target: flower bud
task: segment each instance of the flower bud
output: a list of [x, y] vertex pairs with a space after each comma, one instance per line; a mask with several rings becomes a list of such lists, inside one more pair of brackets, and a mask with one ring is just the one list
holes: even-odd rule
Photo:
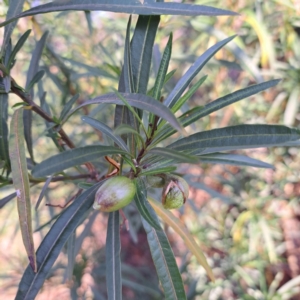
[[97, 191], [95, 196], [95, 200], [93, 206], [94, 209], [98, 209], [103, 212], [110, 212], [118, 210], [129, 204], [133, 199], [136, 192], [136, 188], [134, 182], [128, 178], [124, 176], [115, 176], [117, 177], [112, 177], [108, 179], [101, 185]]
[[152, 176], [150, 175], [145, 178], [147, 178], [147, 182], [151, 187], [156, 188], [162, 188], [165, 184], [165, 179], [163, 177], [159, 176]]
[[165, 209], [173, 209], [181, 207], [186, 201], [188, 197], [189, 193], [189, 187], [186, 181], [182, 178], [178, 176], [174, 175], [168, 177], [162, 193], [162, 203]]

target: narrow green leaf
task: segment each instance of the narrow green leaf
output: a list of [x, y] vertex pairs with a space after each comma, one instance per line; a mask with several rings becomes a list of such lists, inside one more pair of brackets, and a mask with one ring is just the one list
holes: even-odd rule
[[112, 146], [87, 146], [66, 151], [53, 156], [45, 160], [33, 168], [32, 173], [33, 177], [42, 177], [54, 174], [55, 173], [60, 172], [68, 168], [83, 164], [87, 162], [96, 160], [106, 155], [119, 154], [127, 155], [127, 152]]
[[152, 149], [146, 152], [150, 155], [153, 154], [159, 156], [166, 157], [167, 159], [171, 159], [175, 161], [175, 162], [194, 163], [192, 164], [199, 163], [199, 160], [197, 156], [187, 154], [183, 152], [178, 151], [168, 148], [163, 148], [157, 147]]
[[0, 159], [4, 160], [6, 166], [9, 171], [10, 168], [10, 162], [8, 148], [8, 128], [7, 124], [8, 116], [8, 94], [0, 94], [0, 114], [1, 118], [0, 123]]
[[[243, 69], [250, 73], [257, 82], [263, 82], [261, 71], [258, 65], [253, 63], [253, 58], [249, 57], [246, 53], [247, 52], [247, 47], [243, 47], [246, 44], [241, 40], [239, 41], [234, 41], [227, 45], [226, 47], [235, 57], [238, 62], [242, 65]], [[209, 37], [215, 36], [218, 40], [222, 40], [228, 37], [222, 30], [218, 29], [214, 26], [210, 26], [205, 22], [199, 22], [195, 19], [191, 20], [191, 24], [195, 30], [201, 33], [205, 32]], [[243, 44], [242, 48], [239, 46]]]
[[12, 50], [12, 44], [11, 39], [10, 39], [6, 47], [6, 50], [3, 58], [2, 59], [2, 63], [0, 64], [0, 68], [2, 72], [1, 79], [0, 77], [1, 86], [3, 83], [5, 93], [9, 93], [11, 89], [11, 78], [9, 75], [9, 70], [4, 66], [7, 66], [9, 61], [9, 57], [11, 56]]
[[124, 92], [133, 93], [134, 91], [134, 87], [132, 69], [131, 55], [130, 38], [130, 37], [131, 17], [130, 15], [127, 26], [125, 41], [124, 58], [124, 65], [122, 70], [123, 74], [122, 75], [124, 79], [124, 82], [125, 88]]
[[18, 212], [23, 242], [27, 253], [31, 268], [35, 273], [37, 270], [37, 266], [34, 246], [33, 237], [31, 213], [30, 188], [25, 151], [23, 124], [23, 109], [21, 108], [14, 112], [11, 123], [9, 146], [9, 153], [11, 161], [11, 167], [12, 171], [13, 183], [17, 196]]
[[184, 127], [189, 125], [203, 117], [208, 115], [215, 111], [216, 111], [231, 104], [251, 96], [256, 94], [269, 88], [277, 85], [280, 80], [271, 80], [266, 82], [265, 82], [247, 87], [219, 98], [214, 101], [209, 103], [202, 108], [197, 111], [192, 112], [180, 119], [182, 124]]
[[121, 157], [123, 158], [124, 162], [128, 164], [132, 169], [134, 172], [135, 174], [136, 172], [136, 166], [135, 166], [133, 161], [125, 156]]
[[94, 201], [95, 194], [97, 190], [103, 182], [101, 182], [82, 193], [79, 197], [75, 199], [73, 203], [62, 212], [49, 231], [41, 243], [36, 253], [38, 268], [37, 273], [34, 273], [30, 267], [27, 267], [22, 277], [15, 300], [29, 300], [34, 299], [41, 288], [62, 248], [79, 224], [85, 219], [86, 215]]
[[149, 209], [151, 210], [152, 209], [147, 199], [147, 190], [144, 183], [143, 179], [139, 178], [138, 177], [135, 181], [136, 188], [136, 192], [134, 200], [139, 212], [143, 218], [147, 221], [149, 225], [158, 230], [162, 230], [162, 229], [159, 222], [158, 222], [157, 218], [153, 218], [151, 212], [150, 214]]
[[127, 108], [129, 110], [129, 114], [131, 113], [134, 118], [139, 124], [139, 126], [137, 123], [134, 127], [138, 129], [140, 124], [143, 129], [145, 133], [146, 134], [147, 134], [146, 129], [145, 129], [143, 121], [140, 118], [138, 114], [135, 110], [127, 101], [118, 91], [115, 91], [115, 92], [119, 98], [120, 99], [121, 99], [123, 103]]
[[18, 19], [19, 18], [13, 18], [18, 15], [22, 12], [24, 1], [25, 0], [10, 0], [9, 3], [9, 7], [6, 16], [6, 22], [4, 23], [9, 24], [9, 25], [5, 27], [4, 37], [1, 50], [1, 54], [0, 57], [4, 57], [3, 56], [6, 50], [6, 48], [10, 40], [12, 32], [16, 25], [17, 21], [13, 22], [13, 21]]
[[[45, 32], [41, 38], [37, 43], [35, 49], [32, 54], [32, 56], [27, 74], [26, 87], [27, 88], [34, 77], [34, 75], [38, 72], [39, 64], [39, 63], [46, 40], [48, 33], [49, 32]], [[33, 149], [32, 146], [32, 111], [30, 110], [24, 110], [23, 113], [24, 132], [27, 148], [31, 158], [34, 163]], [[34, 96], [33, 89], [31, 87], [30, 92], [30, 93], [32, 100]]]
[[[134, 89], [133, 84], [133, 79], [131, 58], [130, 35], [131, 19], [131, 15], [128, 21], [125, 40], [124, 59], [124, 63], [119, 80], [119, 84], [118, 89], [119, 92], [127, 92], [132, 93]], [[115, 122], [114, 127], [116, 127], [123, 124], [127, 124], [139, 131], [139, 124], [137, 119], [127, 106], [123, 106], [117, 105], [115, 111]], [[137, 149], [136, 150], [133, 134], [123, 134], [122, 138], [129, 146], [131, 155], [135, 157]]]
[[33, 86], [40, 81], [43, 77], [45, 73], [45, 71], [43, 70], [38, 71], [33, 77], [32, 80], [31, 80], [26, 88], [26, 91], [30, 91]]
[[5, 161], [1, 160], [0, 161], [0, 169], [3, 169], [5, 166]]
[[122, 300], [122, 286], [121, 267], [120, 254], [121, 248], [120, 235], [119, 212], [120, 211], [110, 212], [109, 215], [107, 228], [106, 247], [106, 279], [107, 287], [108, 299], [115, 300]]
[[21, 106], [23, 107], [27, 107], [27, 109], [29, 105], [27, 103], [23, 102], [19, 102], [15, 104], [11, 107], [13, 108], [17, 108]]
[[120, 148], [129, 153], [129, 150], [127, 146], [120, 136], [116, 135], [108, 126], [103, 123], [99, 121], [94, 119], [87, 116], [83, 116], [82, 118], [81, 116], [82, 121], [88, 124], [97, 129], [111, 138]]
[[18, 41], [13, 50], [10, 56], [7, 64], [6, 65], [7, 69], [10, 70], [17, 54], [22, 47], [26, 41], [31, 32], [31, 30], [27, 30], [21, 37]]
[[172, 39], [173, 37], [172, 32], [169, 37], [168, 41], [163, 54], [156, 79], [153, 91], [153, 98], [157, 99], [158, 100], [160, 99], [161, 91], [162, 88], [164, 83], [168, 68], [171, 55], [172, 51]]
[[[203, 76], [177, 101], [171, 109], [171, 110], [174, 114], [176, 112], [187, 102], [185, 101], [189, 100], [207, 78], [207, 76]], [[168, 126], [162, 130], [161, 131], [162, 126], [166, 123], [165, 120], [162, 120], [159, 125], [157, 130], [156, 137], [153, 142], [156, 144], [156, 140], [158, 139], [162, 140], [161, 136], [164, 139], [175, 132], [173, 128], [170, 128], [170, 126]], [[182, 118], [179, 118], [179, 120], [182, 125]], [[188, 115], [188, 112], [185, 113]]]
[[143, 170], [142, 171], [139, 175], [142, 176], [155, 175], [165, 173], [169, 173], [173, 172], [178, 168], [174, 166], [169, 166], [171, 167], [157, 168], [150, 170], [147, 169]]
[[177, 101], [181, 96], [190, 83], [194, 78], [201, 70], [213, 55], [217, 52], [235, 37], [235, 35], [217, 43], [202, 54], [196, 61], [181, 78], [176, 85], [172, 91], [165, 100], [164, 104], [169, 107], [172, 108]]
[[76, 255], [75, 250], [76, 234], [76, 230], [74, 230], [72, 234], [70, 236], [67, 242], [67, 253], [68, 261], [66, 271], [66, 276], [65, 276], [68, 281], [71, 281], [73, 277], [73, 273], [75, 262]]
[[69, 112], [72, 108], [72, 107], [77, 100], [78, 100], [79, 96], [79, 94], [77, 94], [73, 96], [64, 106], [61, 112], [60, 117], [59, 119], [61, 120], [65, 119], [64, 118]]
[[173, 159], [162, 159], [159, 157], [151, 157], [151, 159], [147, 160], [146, 159], [142, 161], [142, 169], [144, 169], [148, 172], [155, 171], [159, 169], [163, 169], [171, 167], [174, 167], [174, 163]]
[[[201, 118], [210, 114], [211, 113], [231, 104], [251, 96], [276, 85], [280, 80], [273, 80], [265, 82], [259, 84], [250, 86], [246, 88], [242, 89], [224, 96], [214, 101], [209, 103], [203, 107], [202, 106], [196, 107], [192, 109], [180, 116], [179, 120], [183, 127], [185, 127], [193, 123]], [[166, 125], [159, 130], [158, 130], [153, 141], [152, 145], [154, 145], [174, 134], [176, 131], [168, 125]], [[165, 122], [161, 122], [162, 126]]]
[[13, 193], [5, 197], [0, 200], [0, 209], [1, 209], [9, 202], [16, 197], [16, 193]]
[[146, 94], [151, 64], [152, 52], [155, 37], [160, 18], [159, 16], [150, 16], [140, 15], [137, 22], [131, 44], [132, 67], [134, 84], [134, 91], [137, 93]]
[[131, 133], [136, 136], [142, 145], [144, 146], [144, 140], [142, 136], [133, 128], [130, 125], [124, 124], [123, 125], [119, 125], [114, 131], [115, 134], [120, 135]]
[[[144, 110], [146, 110], [162, 118], [167, 120], [175, 129], [181, 131], [182, 129], [180, 124], [176, 118], [167, 107], [162, 104], [156, 100], [146, 95], [138, 94], [120, 93], [126, 100], [131, 106]], [[65, 123], [68, 118], [75, 112], [79, 109], [87, 105], [94, 104], [105, 103], [123, 105], [123, 103], [115, 93], [110, 93], [105, 95], [94, 98], [95, 99], [88, 100], [72, 110], [70, 112], [64, 119], [61, 123]]]
[[191, 154], [204, 154], [223, 151], [227, 151], [239, 149], [255, 148], [277, 146], [283, 146], [287, 143], [296, 141], [299, 142], [300, 136], [300, 132], [299, 130], [279, 125], [240, 125], [236, 126], [233, 126], [196, 133], [186, 138], [181, 139], [168, 146], [173, 149], [180, 150], [191, 150]]
[[1, 27], [19, 18], [45, 13], [69, 10], [77, 10], [86, 11], [84, 10], [97, 11], [101, 10], [104, 11], [119, 12], [123, 13], [145, 15], [176, 15], [195, 16], [204, 15], [209, 16], [232, 15], [236, 15], [236, 13], [226, 10], [219, 9], [207, 6], [165, 2], [142, 2], [135, 0], [127, 0], [125, 3], [124, 0], [116, 0], [112, 1], [102, 0], [89, 0], [87, 1], [77, 0], [71, 1], [55, 1], [42, 5], [37, 6], [20, 14], [13, 18], [9, 18], [4, 22], [0, 24]]
[[[171, 33], [163, 54], [158, 71], [158, 72], [153, 89], [151, 96], [159, 101], [161, 96], [161, 91], [164, 84], [168, 68], [171, 55], [172, 51], [172, 40], [173, 36], [172, 33]], [[153, 125], [155, 117], [153, 114], [149, 114], [149, 119], [148, 123]], [[149, 133], [150, 131], [151, 133], [152, 129], [149, 125]]]
[[61, 212], [57, 214], [52, 217], [51, 218], [51, 219], [47, 221], [47, 222], [35, 229], [34, 233], [40, 231], [45, 228], [50, 226], [53, 221], [54, 221], [63, 213]]
[[[163, 84], [165, 85], [168, 81], [172, 78], [176, 71], [176, 69], [173, 70], [166, 74], [166, 76]], [[148, 92], [147, 90], [147, 95], [152, 97], [154, 89], [154, 87], [152, 87]]]
[[227, 164], [241, 166], [249, 166], [261, 168], [269, 168], [274, 169], [274, 166], [256, 159], [251, 158], [246, 156], [233, 154], [216, 153], [212, 153], [214, 154], [200, 155], [198, 156], [199, 160], [204, 163], [210, 163]]
[[205, 76], [201, 77], [184, 95], [175, 103], [171, 110], [175, 113], [176, 112], [181, 108], [184, 103], [193, 96], [193, 95], [204, 82], [206, 80], [207, 76], [206, 74]]
[[47, 190], [50, 183], [51, 183], [52, 177], [51, 175], [49, 178], [48, 177], [44, 185], [37, 201], [35, 207], [36, 212], [38, 208]]
[[[147, 235], [148, 242], [153, 260], [157, 271], [157, 273], [164, 291], [166, 300], [182, 300], [186, 299], [186, 297], [181, 275], [178, 269], [174, 255], [166, 235], [163, 230], [157, 230], [150, 225], [146, 220], [142, 219], [143, 225]], [[153, 210], [149, 211], [154, 219], [158, 218]]]
[[[42, 52], [45, 45], [48, 34], [48, 31], [46, 31], [42, 36], [41, 38], [36, 44], [35, 50], [33, 51], [32, 56], [27, 74], [26, 86], [26, 90], [28, 88], [29, 84], [34, 77], [38, 71], [40, 58], [41, 58]], [[33, 94], [31, 90], [31, 94], [33, 97]]]

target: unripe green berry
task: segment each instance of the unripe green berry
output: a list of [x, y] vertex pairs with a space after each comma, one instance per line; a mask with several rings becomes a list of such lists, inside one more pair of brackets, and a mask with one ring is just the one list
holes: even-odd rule
[[181, 207], [186, 201], [188, 197], [189, 193], [189, 187], [187, 183], [184, 179], [180, 177], [175, 175], [168, 176], [168, 177], [162, 193], [162, 203], [164, 208], [167, 209], [173, 209]]
[[93, 208], [99, 210], [103, 212], [109, 212], [116, 211], [124, 207], [130, 203], [133, 199], [136, 192], [136, 188], [134, 182], [128, 178], [124, 176], [115, 176], [117, 177], [112, 177], [106, 180], [99, 188], [96, 193]]

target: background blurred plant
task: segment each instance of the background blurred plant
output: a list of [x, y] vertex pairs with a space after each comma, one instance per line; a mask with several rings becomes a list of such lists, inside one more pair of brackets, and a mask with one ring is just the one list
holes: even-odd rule
[[[299, 241], [290, 234], [298, 230], [300, 225], [297, 219], [299, 191], [299, 155], [296, 147], [270, 149], [244, 150], [244, 154], [274, 164], [277, 171], [201, 163], [201, 169], [184, 165], [177, 172], [185, 174], [191, 188], [188, 204], [175, 213], [199, 242], [217, 279], [215, 283], [211, 283], [204, 271], [170, 227], [165, 228], [180, 268], [189, 299], [291, 299], [291, 294], [299, 293], [299, 274], [295, 262], [300, 259], [294, 249]], [[279, 85], [249, 99], [235, 103], [212, 114], [187, 128], [188, 133], [244, 123], [277, 123], [297, 127], [299, 123], [299, 55], [297, 48], [299, 41], [299, 8], [296, 1], [254, 1], [226, 1], [226, 9], [241, 13], [240, 17], [162, 17], [155, 42], [149, 87], [153, 86], [160, 59], [169, 35], [173, 31], [173, 43], [169, 71], [178, 69], [165, 86], [165, 94], [169, 93], [189, 66], [210, 46], [237, 32], [240, 36], [234, 39], [207, 64], [202, 73], [209, 75], [203, 84], [183, 107], [183, 111], [208, 103], [215, 99], [251, 84], [274, 78], [284, 78]], [[85, 100], [111, 91], [111, 86], [117, 86], [123, 62], [127, 15], [95, 12], [62, 12], [35, 16], [29, 19], [20, 19], [12, 37], [14, 44], [28, 28], [34, 28], [19, 54], [12, 73], [17, 82], [25, 82], [25, 76], [36, 40], [45, 41], [45, 30], [50, 31], [40, 63], [40, 68], [45, 74], [36, 92], [43, 108], [50, 111], [53, 116], [60, 116], [61, 108], [70, 98], [80, 92], [80, 97], [74, 100], [78, 104]], [[64, 297], [105, 299], [105, 246], [106, 216], [94, 213], [78, 228], [76, 237], [67, 242], [76, 249], [72, 253], [66, 248], [49, 274], [47, 283], [39, 297]], [[130, 206], [125, 212], [130, 222], [130, 231], [121, 230], [123, 293], [125, 299], [159, 299], [163, 296], [158, 288], [158, 279], [154, 277], [155, 271], [143, 232], [139, 229], [142, 224]], [[8, 297], [14, 295], [27, 261], [19, 231], [15, 204], [11, 200], [2, 211], [2, 256], [3, 292]], [[78, 114], [71, 118], [63, 127], [75, 145], [95, 144], [99, 141], [109, 144], [106, 136], [82, 123]], [[57, 153], [56, 147], [45, 135], [44, 121], [33, 113], [33, 149], [35, 160], [40, 161]], [[48, 206], [40, 206], [38, 213], [34, 213], [35, 244], [43, 239], [61, 209]], [[50, 182], [43, 193], [48, 203], [59, 204], [75, 196], [74, 190], [76, 186], [71, 182]], [[84, 114], [97, 119], [113, 128], [113, 108], [104, 104], [90, 109], [84, 108]], [[13, 189], [5, 186], [1, 191], [1, 206], [7, 203]], [[32, 202], [36, 203], [43, 188], [42, 184], [31, 187]], [[9, 116], [13, 113], [12, 105], [21, 101], [13, 95], [10, 99]], [[195, 1], [195, 3], [216, 6], [222, 5], [217, 1]], [[101, 169], [107, 168], [107, 162], [101, 161], [95, 165]], [[47, 90], [47, 107], [42, 97]], [[66, 260], [72, 261], [72, 256], [76, 258], [73, 264], [68, 264]], [[132, 24], [138, 19], [134, 15]]]

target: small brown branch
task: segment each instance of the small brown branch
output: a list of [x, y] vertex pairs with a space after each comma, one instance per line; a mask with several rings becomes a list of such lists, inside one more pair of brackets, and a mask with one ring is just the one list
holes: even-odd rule
[[[94, 179], [94, 176], [90, 174], [79, 174], [81, 175], [67, 176], [60, 176], [52, 177], [51, 183], [52, 182], [67, 181], [71, 181], [81, 179]], [[30, 183], [34, 183], [36, 184], [45, 182], [47, 180], [42, 180], [34, 178], [29, 178]], [[2, 179], [4, 178], [0, 176], [0, 182], [2, 181], [8, 184], [12, 184], [13, 182], [13, 180], [11, 178], [7, 179]]]
[[[30, 95], [20, 89], [13, 78], [11, 78], [11, 92], [12, 92], [18, 96], [26, 103], [31, 107], [32, 111], [36, 112], [39, 115], [44, 119], [49, 122], [55, 123], [52, 117], [48, 115], [45, 111], [32, 100]], [[62, 128], [60, 128], [58, 132], [60, 134], [61, 138], [69, 148], [73, 149], [75, 146], [74, 144], [70, 139]], [[96, 171], [94, 167], [91, 163], [85, 163], [85, 165], [93, 178], [95, 177], [96, 173]]]
[[80, 195], [83, 189], [79, 189], [77, 193], [68, 200], [64, 205], [58, 204], [57, 205], [48, 203], [47, 202], [46, 206], [57, 207], [61, 208], [62, 209], [63, 209], [73, 201], [74, 201], [75, 198]]

